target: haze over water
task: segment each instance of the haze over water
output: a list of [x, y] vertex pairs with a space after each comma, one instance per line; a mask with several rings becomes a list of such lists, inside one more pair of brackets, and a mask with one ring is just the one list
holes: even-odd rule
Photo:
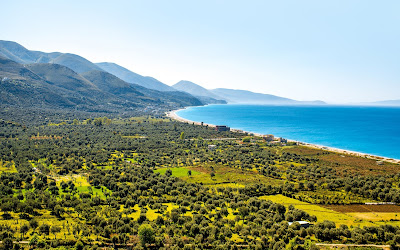
[[209, 105], [201, 107], [193, 107], [176, 112], [180, 117], [194, 121], [220, 125], [227, 125], [233, 128], [264, 134], [272, 134], [279, 137], [315, 144], [392, 158], [400, 159], [400, 107], [370, 107], [348, 106], [277, 106], [255, 105]]

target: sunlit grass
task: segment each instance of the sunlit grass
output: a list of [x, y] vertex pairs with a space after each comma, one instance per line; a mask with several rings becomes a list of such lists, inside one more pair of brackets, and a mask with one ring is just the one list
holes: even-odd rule
[[366, 213], [345, 213], [356, 218], [366, 220], [372, 221], [376, 222], [381, 221], [400, 220], [400, 213], [382, 212], [370, 212]]
[[200, 175], [201, 173], [197, 171], [189, 169], [190, 168], [180, 167], [179, 168], [161, 168], [153, 171], [156, 172], [157, 174], [157, 172], [161, 174], [165, 174], [165, 172], [169, 169], [172, 171], [172, 176], [179, 177], [188, 177], [188, 171], [191, 170], [191, 176], [193, 176]]
[[4, 172], [15, 173], [17, 172], [17, 170], [14, 163], [0, 161], [0, 173]]
[[368, 226], [372, 226], [375, 224], [368, 219], [363, 219], [355, 217], [350, 214], [340, 213], [317, 205], [304, 202], [294, 199], [281, 195], [272, 195], [268, 196], [263, 196], [259, 199], [270, 200], [273, 202], [282, 204], [286, 206], [292, 205], [296, 208], [304, 211], [308, 213], [317, 217], [317, 221], [321, 222], [325, 220], [329, 220], [335, 222], [338, 227], [341, 224], [352, 226], [361, 226], [359, 227]]

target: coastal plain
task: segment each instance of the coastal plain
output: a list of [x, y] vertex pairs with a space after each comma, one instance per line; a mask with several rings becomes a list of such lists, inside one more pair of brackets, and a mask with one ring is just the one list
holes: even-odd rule
[[[8, 232], [21, 244], [35, 243], [35, 238], [44, 246], [56, 243], [63, 246], [79, 244], [105, 246], [141, 246], [137, 235], [142, 225], [150, 225], [158, 240], [151, 241], [154, 247], [166, 246], [173, 239], [183, 247], [196, 243], [212, 248], [238, 245], [253, 248], [257, 245], [272, 248], [289, 240], [287, 233], [296, 234], [299, 240], [298, 245], [320, 243], [359, 243], [358, 235], [365, 235], [364, 227], [380, 230], [394, 230], [399, 226], [398, 211], [400, 177], [398, 164], [378, 161], [354, 155], [347, 155], [297, 144], [289, 141], [270, 141], [261, 135], [232, 131], [217, 131], [215, 127], [175, 121], [169, 117], [146, 117], [108, 118], [107, 117], [53, 120], [47, 123], [33, 118], [31, 125], [26, 127], [14, 122], [3, 122], [2, 157], [1, 164], [2, 216], [0, 220], [4, 232]], [[365, 242], [387, 244], [391, 239], [376, 236]], [[309, 230], [296, 225], [288, 227], [288, 222], [305, 221], [310, 224]], [[206, 230], [216, 230], [222, 229], [217, 240]], [[328, 235], [323, 232], [325, 227], [335, 231]], [[198, 219], [198, 228], [193, 226]], [[191, 230], [203, 230], [196, 233]], [[378, 207], [383, 210], [371, 209]]]
[[397, 149], [400, 142], [399, 136], [400, 130], [397, 124], [400, 120], [400, 109], [396, 107], [373, 107], [329, 105], [317, 106], [308, 106], [300, 105], [296, 106], [243, 104], [229, 104], [227, 105], [210, 105], [199, 107], [191, 107], [174, 112], [179, 116], [185, 118], [187, 122], [192, 123], [192, 121], [203, 122], [208, 124], [225, 125], [257, 135], [271, 134], [277, 137], [282, 137], [290, 141], [303, 145], [350, 155], [355, 155], [372, 159], [399, 163], [400, 155]]

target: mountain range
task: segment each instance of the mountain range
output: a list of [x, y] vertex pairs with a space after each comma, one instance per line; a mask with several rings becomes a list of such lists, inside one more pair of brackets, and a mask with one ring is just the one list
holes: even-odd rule
[[[207, 89], [190, 81], [180, 81], [171, 87], [152, 77], [140, 75], [112, 62], [93, 63], [78, 55], [67, 53], [54, 52], [50, 53], [28, 50], [18, 43], [10, 41], [0, 41], [0, 104], [25, 106], [79, 109], [93, 111], [119, 112], [138, 109], [156, 112], [160, 112], [170, 109], [208, 104], [242, 103], [251, 104], [296, 105], [322, 105], [326, 103], [319, 101], [305, 102], [267, 94], [255, 93], [250, 91], [220, 88], [214, 89]], [[400, 101], [395, 100], [374, 103], [378, 105], [399, 105]]]
[[93, 63], [81, 56], [69, 53], [32, 51], [15, 42], [9, 41], [0, 41], [0, 76], [2, 80], [0, 104], [17, 105], [32, 105], [58, 107], [93, 110], [128, 110], [140, 108], [144, 109], [163, 110], [195, 105], [235, 103], [246, 103], [250, 100], [255, 100], [253, 95], [257, 95], [260, 103], [277, 103], [277, 100], [291, 102], [292, 100], [283, 98], [243, 91], [223, 89], [209, 90], [189, 81], [182, 81], [171, 87], [151, 77], [140, 75], [114, 63], [109, 62]]
[[197, 84], [189, 81], [181, 81], [172, 86], [172, 87], [178, 90], [186, 92], [200, 99], [205, 98], [211, 98], [217, 100], [221, 102], [231, 103], [254, 104], [262, 104], [285, 105], [322, 105], [326, 103], [319, 101], [315, 101], [307, 102], [294, 100], [273, 95], [259, 93], [255, 93], [250, 91], [244, 90], [239, 90], [222, 88], [212, 89], [206, 89]]
[[177, 90], [181, 91], [186, 92], [196, 97], [206, 103], [211, 104], [226, 104], [227, 102], [223, 97], [213, 94], [211, 91], [204, 88], [199, 85], [189, 81], [185, 81], [183, 80], [172, 86], [172, 87]]
[[400, 106], [400, 99], [398, 100], [388, 100], [372, 102], [365, 102], [358, 105], [375, 106]]
[[24, 107], [32, 107], [62, 109], [69, 109], [102, 112], [120, 112], [136, 110], [146, 110], [160, 113], [166, 110], [196, 105], [204, 105], [201, 101], [187, 93], [176, 91], [164, 92], [148, 89], [138, 85], [128, 83], [109, 73], [101, 70], [93, 70], [79, 74], [68, 67], [59, 64], [45, 63], [21, 64], [0, 55], [0, 104]]
[[177, 90], [161, 82], [154, 78], [150, 77], [146, 77], [133, 72], [121, 66], [114, 63], [104, 62], [94, 64], [103, 70], [108, 72], [129, 83], [135, 84], [151, 89], [162, 91], [175, 91]]

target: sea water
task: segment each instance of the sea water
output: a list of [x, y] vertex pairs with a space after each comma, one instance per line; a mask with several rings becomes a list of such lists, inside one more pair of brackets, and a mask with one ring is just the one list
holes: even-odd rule
[[178, 111], [177, 115], [188, 120], [218, 125], [226, 125], [236, 129], [264, 134], [272, 134], [276, 136], [303, 142], [337, 148], [391, 158], [400, 159], [400, 107], [394, 107], [337, 106], [278, 106], [256, 105], [230, 105], [210, 105], [199, 107], [192, 107]]

